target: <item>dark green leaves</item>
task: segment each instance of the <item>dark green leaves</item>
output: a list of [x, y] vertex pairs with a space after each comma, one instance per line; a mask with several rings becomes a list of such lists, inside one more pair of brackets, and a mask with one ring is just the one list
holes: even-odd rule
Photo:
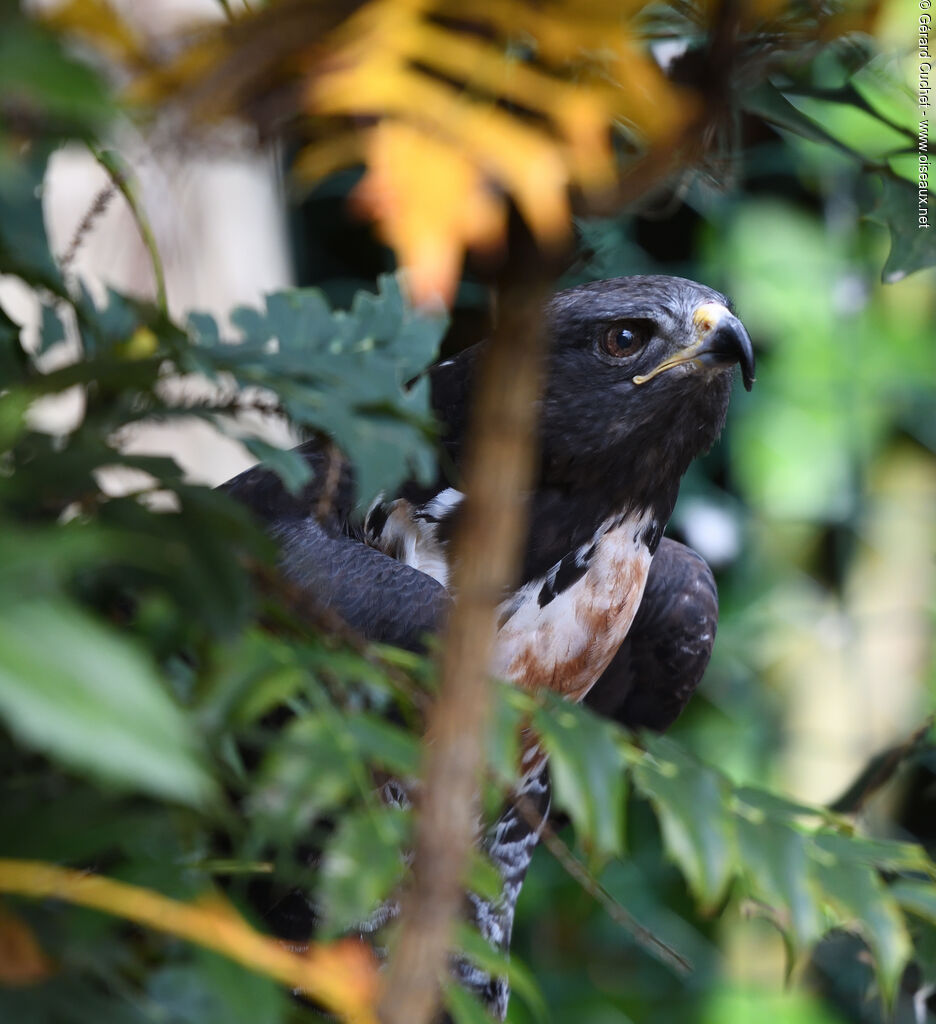
[[[903, 909], [928, 919], [936, 912], [936, 866], [919, 845], [860, 837], [844, 820], [820, 808], [793, 802], [750, 787], [735, 787], [721, 771], [701, 762], [667, 737], [645, 735], [637, 748], [620, 730], [582, 708], [549, 700], [533, 716], [548, 748], [557, 804], [571, 816], [582, 844], [604, 854], [620, 850], [619, 828], [625, 763], [629, 764], [635, 792], [649, 800], [659, 823], [666, 852], [678, 866], [703, 912], [713, 913], [729, 895], [749, 898], [784, 934], [791, 957], [798, 960], [835, 926], [854, 929], [866, 940], [874, 956], [880, 988], [885, 1000], [890, 1000], [912, 950]], [[884, 874], [902, 877], [894, 886], [885, 883]]]
[[[367, 503], [377, 491], [393, 487], [409, 472], [426, 479], [433, 465], [427, 381], [409, 382], [433, 360], [446, 325], [444, 318], [416, 312], [409, 308], [394, 278], [380, 278], [378, 295], [358, 292], [350, 311], [332, 311], [321, 292], [309, 288], [269, 295], [262, 311], [242, 307], [232, 312], [232, 321], [242, 337], [236, 344], [222, 342], [215, 322], [205, 315], [193, 315], [189, 322], [199, 347], [187, 355], [193, 369], [214, 374], [229, 372], [241, 386], [261, 386], [275, 391], [286, 414], [298, 426], [327, 431], [356, 466], [360, 499]], [[297, 476], [279, 457], [270, 462], [271, 468], [285, 470], [287, 483], [295, 488]]]
[[828, 149], [834, 148], [865, 170], [863, 177], [870, 191], [877, 195], [865, 207], [868, 218], [887, 227], [892, 245], [882, 272], [883, 282], [896, 282], [910, 273], [936, 264], [936, 239], [932, 230], [920, 226], [919, 214], [931, 209], [934, 194], [924, 186], [921, 203], [920, 159], [918, 149], [920, 125], [919, 109], [911, 92], [894, 72], [892, 63], [879, 56], [848, 75], [847, 80], [831, 89], [787, 82], [782, 89], [768, 82], [746, 95], [745, 107], [776, 126]]
[[[918, 190], [906, 181], [886, 175], [880, 175], [880, 197], [867, 215], [870, 219], [887, 227], [890, 234], [891, 245], [888, 257], [882, 272], [883, 280], [888, 283], [898, 281], [910, 273], [936, 264], [936, 235], [933, 218], [936, 208], [936, 193], [930, 193], [928, 202], [920, 209]], [[917, 211], [930, 214], [930, 229], [920, 228]]]
[[[16, 118], [40, 131], [87, 136], [103, 128], [117, 110], [115, 99], [102, 78], [91, 69], [68, 54], [62, 40], [32, 21], [5, 17], [0, 11], [0, 97], [6, 116], [12, 121]], [[0, 146], [4, 136], [0, 131]]]

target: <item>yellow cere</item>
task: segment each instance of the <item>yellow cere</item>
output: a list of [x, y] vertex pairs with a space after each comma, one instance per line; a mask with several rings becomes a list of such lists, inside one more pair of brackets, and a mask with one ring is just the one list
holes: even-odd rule
[[730, 315], [728, 309], [721, 303], [713, 302], [700, 305], [692, 316], [697, 338], [692, 344], [669, 357], [648, 373], [632, 377], [632, 383], [639, 386], [651, 380], [662, 373], [677, 366], [690, 362], [708, 334], [718, 325], [725, 316]]
[[693, 315], [693, 322], [699, 338], [703, 337], [712, 331], [725, 316], [730, 315], [728, 310], [722, 303], [712, 302], [699, 306]]

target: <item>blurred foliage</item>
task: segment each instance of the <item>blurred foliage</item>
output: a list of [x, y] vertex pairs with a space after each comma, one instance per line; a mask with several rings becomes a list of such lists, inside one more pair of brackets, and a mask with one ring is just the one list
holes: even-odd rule
[[[271, 27], [327, 4], [274, 4], [156, 66], [145, 41], [98, 0], [71, 0], [44, 27], [0, 3], [0, 272], [30, 285], [42, 307], [37, 338], [0, 309], [0, 1019], [19, 1022], [275, 1022], [316, 1018], [282, 986], [302, 985], [319, 1002], [354, 1019], [370, 1019], [374, 983], [372, 960], [337, 939], [397, 888], [407, 871], [409, 812], [384, 805], [374, 785], [386, 773], [412, 779], [418, 768], [421, 713], [433, 687], [433, 663], [390, 649], [378, 650], [300, 620], [272, 578], [273, 549], [241, 509], [224, 495], [190, 484], [172, 459], [127, 454], [120, 443], [129, 424], [193, 416], [239, 438], [294, 489], [309, 471], [252, 434], [238, 415], [253, 408], [282, 414], [298, 429], [334, 436], [356, 466], [361, 500], [432, 464], [432, 428], [424, 382], [408, 385], [435, 356], [445, 322], [409, 307], [394, 277], [360, 293], [346, 314], [312, 288], [269, 296], [263, 309], [232, 310], [231, 331], [197, 313], [173, 324], [157, 306], [112, 291], [97, 305], [81, 282], [68, 281], [51, 255], [43, 226], [41, 184], [48, 153], [66, 137], [98, 146], [119, 109], [113, 86], [61, 41], [60, 29], [90, 40], [142, 76], [154, 97], [201, 78], [206, 65], [230, 69], [246, 34], [309, 38]], [[714, 189], [704, 173], [685, 193], [692, 229], [679, 257], [655, 255], [631, 217], [589, 219], [576, 279], [660, 269], [696, 277], [731, 292], [760, 349], [759, 383], [749, 403], [735, 403], [723, 445], [691, 471], [678, 509], [675, 528], [721, 568], [720, 640], [704, 694], [669, 738], [635, 738], [582, 710], [501, 687], [490, 741], [487, 806], [494, 814], [514, 774], [518, 726], [532, 718], [551, 757], [556, 806], [569, 820], [579, 862], [558, 839], [538, 856], [522, 898], [510, 965], [465, 929], [462, 948], [488, 969], [510, 971], [520, 1021], [883, 1022], [890, 1002], [900, 1022], [926, 1020], [925, 986], [936, 981], [935, 837], [926, 827], [901, 829], [892, 775], [922, 772], [924, 808], [934, 749], [922, 732], [835, 810], [821, 806], [847, 778], [803, 784], [821, 761], [786, 735], [816, 727], [800, 719], [803, 692], [859, 746], [847, 770], [894, 737], [876, 729], [887, 716], [909, 731], [936, 699], [931, 636], [936, 580], [932, 569], [936, 362], [927, 342], [936, 309], [932, 272], [883, 285], [936, 262], [927, 233], [913, 230], [917, 196], [904, 159], [916, 146], [912, 110], [898, 72], [854, 36], [821, 45], [858, 23], [847, 9], [819, 31], [810, 13], [778, 3], [750, 4], [733, 54], [738, 78], [715, 105], [728, 123], [723, 152], [704, 154], [710, 176], [727, 160], [738, 186]], [[652, 115], [672, 89], [636, 45], [635, 5], [488, 6], [492, 37], [462, 29], [440, 6], [366, 4], [340, 69], [357, 102], [380, 52], [401, 89], [399, 105], [373, 101], [374, 123], [339, 105], [337, 72], [317, 77], [306, 173], [324, 171], [321, 138], [338, 139], [338, 156], [365, 154], [370, 212], [381, 217], [374, 189], [405, 188], [407, 204], [389, 203], [382, 231], [417, 267], [425, 250], [456, 274], [462, 243], [478, 241], [461, 218], [481, 204], [488, 225], [510, 195], [545, 240], [567, 221], [566, 185], [588, 188], [617, 175], [598, 127], [624, 112], [635, 129], [616, 141], [624, 167], [676, 123]], [[324, 942], [304, 957], [287, 955], [260, 935], [256, 908], [299, 889], [311, 898]], [[684, 42], [691, 58], [716, 15], [689, 5], [645, 11], [648, 38]], [[78, 389], [81, 421], [63, 436], [42, 433], [34, 418], [38, 402]], [[446, 124], [438, 139], [418, 115], [440, 112], [422, 91], [467, 84], [464, 121]], [[623, 42], [610, 67], [593, 55], [574, 65], [581, 36]], [[418, 165], [435, 184], [418, 207], [395, 160]], [[536, 109], [556, 120], [547, 143], [519, 116], [535, 90]], [[459, 1022], [486, 1019], [468, 996], [449, 990], [451, 1014]], [[254, 96], [257, 67], [221, 96], [236, 108]], [[136, 471], [129, 494], [106, 486], [106, 470]], [[354, 145], [342, 150], [330, 116], [348, 116]], [[184, 397], [173, 381], [207, 377], [217, 385]], [[492, 883], [480, 858], [466, 882], [480, 889]], [[536, 195], [530, 165], [555, 169]], [[658, 84], [641, 107], [633, 77]], [[529, 53], [530, 40], [541, 40], [544, 68]], [[803, 984], [779, 994], [785, 970]], [[388, 48], [375, 50], [374, 33], [390, 32]]]
[[[47, 23], [75, 34], [122, 62], [133, 76], [126, 95], [141, 106], [174, 103], [201, 121], [243, 114], [295, 128], [304, 143], [293, 164], [298, 177], [312, 183], [343, 167], [364, 162], [367, 172], [349, 197], [359, 211], [376, 221], [382, 237], [409, 272], [409, 286], [416, 301], [453, 300], [465, 249], [497, 250], [506, 239], [508, 203], [512, 202], [541, 246], [558, 247], [569, 240], [571, 202], [613, 209], [642, 195], [689, 160], [698, 160], [703, 140], [724, 115], [722, 95], [707, 95], [704, 83], [681, 83], [666, 75], [647, 47], [647, 40], [706, 39], [712, 65], [731, 59], [734, 36], [756, 43], [749, 56], [760, 80], [770, 62], [790, 63], [789, 54], [873, 25], [877, 5], [861, 0], [826, 8], [774, 0], [749, 0], [745, 4], [648, 4], [643, 0], [590, 3], [568, 0], [543, 6], [502, 0], [452, 4], [443, 0], [372, 0], [347, 7], [324, 0], [282, 0], [254, 9], [225, 4], [227, 24], [201, 26], [167, 57], [146, 46], [103, 0], [68, 0], [49, 14]], [[895, 159], [916, 139], [895, 129], [855, 90], [843, 97], [846, 111], [865, 114], [878, 133], [889, 130]], [[811, 121], [771, 84], [764, 84], [762, 103], [823, 136], [822, 115]], [[871, 80], [869, 91], [885, 108], [901, 101], [886, 89]]]

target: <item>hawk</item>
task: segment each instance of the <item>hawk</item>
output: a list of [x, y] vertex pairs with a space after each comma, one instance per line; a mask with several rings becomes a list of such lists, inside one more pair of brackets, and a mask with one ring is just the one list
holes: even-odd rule
[[[539, 416], [539, 466], [529, 502], [529, 528], [518, 585], [501, 600], [492, 672], [532, 691], [546, 687], [573, 701], [583, 701], [632, 728], [667, 729], [689, 700], [710, 658], [717, 621], [717, 596], [711, 570], [695, 552], [662, 536], [687, 466], [716, 441], [725, 421], [736, 364], [749, 391], [755, 376], [751, 338], [723, 295], [694, 281], [669, 276], [633, 276], [591, 283], [557, 293], [546, 307], [547, 369]], [[431, 486], [409, 481], [393, 496], [384, 496], [355, 522], [352, 473], [342, 461], [336, 475], [331, 457], [317, 441], [300, 447], [316, 475], [302, 495], [290, 496], [272, 473], [257, 466], [224, 485], [232, 496], [249, 505], [278, 543], [282, 574], [368, 638], [413, 649], [442, 627], [451, 601], [448, 589], [450, 540], [464, 506], [457, 476], [467, 427], [469, 398], [480, 346], [430, 368], [433, 410], [443, 426], [444, 469]], [[508, 948], [514, 906], [539, 833], [511, 807], [489, 832], [484, 845], [504, 878], [502, 896], [491, 905], [469, 894], [480, 930], [492, 943]], [[455, 971], [484, 997], [494, 1015], [502, 1019], [507, 999], [505, 983], [459, 963]], [[548, 784], [531, 748], [520, 790], [545, 813], [548, 806]], [[323, 486], [331, 479], [331, 491], [323, 502]]]

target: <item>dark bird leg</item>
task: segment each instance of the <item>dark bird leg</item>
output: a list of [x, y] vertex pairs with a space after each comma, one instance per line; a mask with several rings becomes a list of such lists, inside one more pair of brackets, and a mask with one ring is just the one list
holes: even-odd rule
[[[517, 788], [510, 806], [506, 808], [484, 837], [482, 847], [501, 876], [502, 882], [501, 890], [494, 900], [487, 900], [472, 891], [466, 894], [467, 916], [474, 922], [483, 938], [493, 947], [504, 953], [509, 953], [516, 904], [541, 831], [531, 821], [545, 822], [549, 814], [550, 797], [548, 768], [544, 765]], [[452, 972], [464, 987], [479, 997], [495, 1020], [503, 1020], [506, 1014], [510, 991], [508, 979], [491, 975], [460, 956], [453, 958]]]
[[691, 549], [670, 539], [663, 539], [652, 561], [642, 602], [628, 634], [612, 661], [586, 698], [585, 703], [593, 710], [630, 728], [645, 728], [662, 733], [675, 721], [693, 694], [708, 664], [714, 642], [718, 616], [718, 602], [714, 576], [705, 561]]

